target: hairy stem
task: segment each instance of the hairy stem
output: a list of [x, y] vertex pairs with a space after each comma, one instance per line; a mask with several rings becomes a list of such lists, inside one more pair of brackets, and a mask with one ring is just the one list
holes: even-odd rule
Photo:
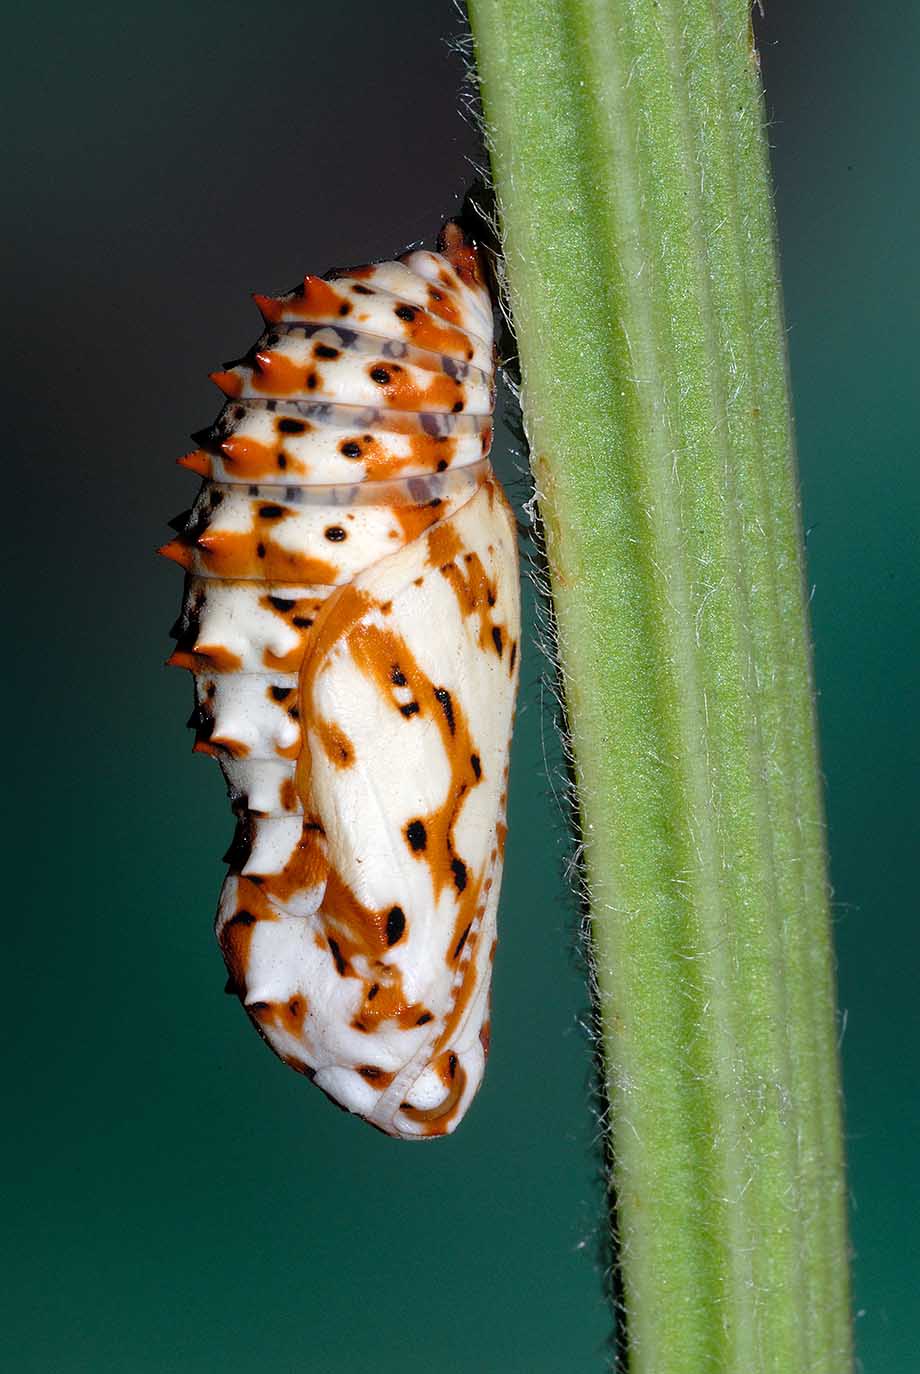
[[739, 0], [468, 0], [523, 379], [523, 408], [544, 524], [585, 851], [601, 1030], [611, 1111], [618, 1230], [631, 1369], [666, 1374], [712, 1370], [839, 1373], [850, 1366], [848, 1278], [832, 959], [797, 485], [761, 92], [747, 9]]

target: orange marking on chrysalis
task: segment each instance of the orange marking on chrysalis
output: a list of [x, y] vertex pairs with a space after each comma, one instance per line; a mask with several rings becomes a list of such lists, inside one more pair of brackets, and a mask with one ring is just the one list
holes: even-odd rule
[[338, 315], [343, 304], [347, 304], [347, 298], [324, 279], [315, 276], [307, 275], [304, 279], [302, 296], [296, 296], [283, 303], [284, 312], [306, 320]]
[[[279, 457], [282, 451], [280, 444], [268, 445], [247, 436], [235, 435], [221, 442], [220, 447], [228, 468], [236, 476], [253, 481], [271, 477], [276, 483], [279, 479]], [[304, 476], [307, 472], [306, 465], [286, 454], [282, 468], [286, 475]]]
[[258, 392], [269, 395], [289, 397], [299, 396], [305, 392], [308, 371], [314, 371], [312, 363], [306, 366], [293, 360], [286, 355], [268, 350], [262, 350], [255, 354], [254, 359], [256, 366], [252, 374], [252, 384]]
[[[350, 949], [369, 958], [377, 957], [387, 949], [386, 925], [389, 908], [375, 909], [363, 904], [334, 867], [330, 867], [322, 907], [322, 914], [328, 928], [335, 934], [343, 951], [346, 939]], [[379, 1008], [375, 1008], [375, 1015], [379, 1015]]]
[[425, 1022], [424, 1018], [430, 1016], [423, 1004], [417, 1001], [407, 1002], [401, 971], [394, 965], [381, 964], [371, 984], [366, 981], [365, 1001], [361, 1009], [360, 1016], [364, 1029], [371, 1032], [379, 1025], [387, 1021], [394, 1022], [400, 1030], [412, 1030]]
[[[462, 560], [453, 561], [461, 550], [457, 539], [454, 551], [450, 558], [439, 559], [436, 555], [442, 551], [435, 542], [435, 557], [429, 551], [429, 562], [437, 565], [452, 587], [464, 616], [476, 615], [479, 620], [479, 634], [478, 641], [480, 648], [502, 655], [504, 646], [502, 627], [491, 613], [498, 597], [495, 582], [488, 578], [479, 555], [473, 551], [465, 553]], [[494, 501], [494, 481], [488, 479], [484, 484]], [[430, 547], [435, 535], [429, 537]]]
[[413, 343], [422, 348], [460, 358], [468, 361], [471, 350], [469, 338], [463, 330], [435, 319], [421, 307], [411, 307], [417, 310], [415, 318], [407, 324], [406, 332]]
[[271, 670], [283, 673], [294, 673], [299, 669], [304, 653], [304, 646], [300, 644], [284, 655], [276, 655], [270, 648], [263, 651], [263, 665]]
[[483, 289], [484, 283], [480, 255], [474, 245], [468, 241], [459, 225], [453, 222], [445, 226], [440, 237], [439, 247], [461, 280], [468, 286], [474, 289]]
[[[446, 1096], [441, 1102], [430, 1108], [418, 1108], [404, 1102], [401, 1107], [402, 1112], [413, 1121], [429, 1124], [432, 1128], [427, 1134], [444, 1134], [461, 1100], [466, 1083], [466, 1073], [458, 1061], [456, 1055], [448, 1051], [441, 1055], [438, 1060], [431, 1065], [438, 1073], [448, 1090]], [[453, 1069], [449, 1067], [452, 1061]]]
[[209, 373], [209, 379], [217, 385], [228, 397], [235, 398], [241, 394], [243, 385], [242, 378], [234, 372], [226, 370], [220, 370]]
[[296, 995], [279, 1007], [279, 1017], [283, 1025], [292, 1035], [299, 1036], [303, 1028], [303, 1024], [308, 1008], [307, 999], [300, 995]]
[[186, 544], [180, 540], [172, 540], [157, 549], [158, 554], [177, 563], [187, 570], [191, 567], [194, 557], [192, 549]]
[[410, 542], [418, 537], [433, 524], [442, 518], [442, 507], [440, 502], [436, 507], [428, 504], [410, 505], [395, 505], [392, 509], [392, 514], [397, 521], [400, 527], [406, 542]]
[[175, 666], [186, 670], [195, 671], [197, 667], [196, 658], [194, 654], [178, 650], [175, 650], [165, 661], [165, 666]]
[[218, 937], [231, 983], [239, 996], [245, 995], [251, 944], [256, 924], [261, 920], [277, 921], [278, 917], [258, 885], [242, 878], [238, 882], [236, 914], [221, 928]]
[[209, 668], [218, 673], [230, 673], [240, 670], [242, 666], [242, 659], [236, 654], [219, 644], [196, 644], [193, 651], [196, 658], [200, 660], [204, 671]]
[[211, 476], [212, 470], [212, 458], [206, 451], [199, 449], [188, 452], [176, 460], [177, 464], [197, 473], [206, 478]]
[[176, 666], [198, 673], [212, 671], [219, 673], [229, 673], [239, 671], [242, 666], [242, 658], [220, 645], [196, 646], [193, 651], [175, 650], [166, 661], [167, 666]]
[[422, 385], [408, 373], [387, 362], [386, 369], [390, 374], [390, 381], [380, 384], [379, 388], [387, 406], [400, 411], [421, 411], [428, 409], [444, 412], [452, 412], [457, 405], [464, 403], [464, 393], [462, 385], [444, 372], [430, 374], [431, 380]]
[[[324, 603], [317, 616], [313, 626], [309, 651], [301, 664], [299, 686], [301, 720], [305, 741], [309, 729], [313, 723], [313, 690], [317, 673], [330, 650], [361, 618], [372, 603], [368, 594], [359, 590], [352, 584], [346, 584], [331, 595]], [[310, 795], [310, 750], [305, 746], [298, 757], [295, 780], [305, 811], [309, 809], [308, 802]]]
[[350, 768], [355, 762], [354, 746], [342, 729], [335, 723], [314, 716], [312, 725], [328, 758], [337, 768]]
[[262, 579], [281, 582], [301, 582], [322, 585], [334, 584], [339, 571], [331, 562], [294, 550], [283, 548], [272, 540], [268, 528], [258, 527], [244, 532], [225, 531], [203, 535], [198, 541], [202, 560], [208, 571], [223, 578]]
[[222, 753], [235, 758], [245, 758], [250, 752], [250, 746], [229, 736], [212, 735], [209, 740], [199, 740], [193, 747], [193, 752], [208, 754], [219, 757]]
[[453, 561], [462, 548], [460, 539], [453, 525], [448, 521], [433, 528], [428, 535], [428, 550], [427, 563], [434, 568], [439, 568]]
[[263, 1025], [270, 1024], [296, 1037], [300, 1037], [307, 1011], [307, 1003], [305, 998], [299, 994], [292, 997], [287, 1002], [277, 1001], [251, 1004], [247, 1009], [251, 1015]]
[[281, 319], [283, 312], [283, 302], [275, 298], [269, 296], [253, 293], [252, 298], [266, 322], [273, 323]]
[[465, 966], [460, 986], [455, 992], [452, 1006], [433, 1048], [433, 1052], [439, 1050], [451, 1040], [461, 1023], [464, 1015], [478, 985], [478, 974], [475, 960], [470, 959]]
[[462, 311], [453, 294], [447, 292], [444, 288], [440, 288], [430, 285], [428, 289], [428, 308], [433, 314], [459, 325], [462, 318]]
[[278, 873], [262, 875], [260, 888], [268, 897], [272, 897], [285, 904], [296, 893], [312, 889], [326, 880], [329, 870], [325, 838], [306, 821], [302, 830], [301, 837], [283, 869]]
[[389, 1086], [396, 1075], [392, 1072], [386, 1071], [376, 1066], [370, 1065], [359, 1066], [357, 1072], [375, 1087], [382, 1090]]

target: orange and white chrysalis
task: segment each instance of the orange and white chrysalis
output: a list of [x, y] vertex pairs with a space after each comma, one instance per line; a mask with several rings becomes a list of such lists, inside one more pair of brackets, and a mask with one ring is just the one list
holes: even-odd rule
[[490, 983], [503, 852], [509, 749], [519, 660], [520, 616], [515, 520], [489, 462], [494, 388], [491, 303], [477, 250], [455, 224], [445, 226], [437, 252], [413, 251], [401, 259], [306, 280], [287, 296], [256, 297], [266, 328], [250, 354], [212, 377], [228, 398], [220, 416], [182, 463], [204, 478], [198, 498], [162, 551], [186, 569], [185, 595], [171, 661], [194, 674], [196, 749], [220, 761], [238, 821], [216, 923], [230, 983], [261, 1034], [284, 1061], [312, 1078], [335, 1101], [393, 1136], [410, 1139], [448, 1134], [462, 1118], [482, 1079], [488, 1047]]

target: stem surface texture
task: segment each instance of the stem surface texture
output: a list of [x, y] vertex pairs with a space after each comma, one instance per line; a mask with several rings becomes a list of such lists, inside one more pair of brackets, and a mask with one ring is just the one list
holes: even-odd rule
[[583, 841], [601, 1036], [613, 1134], [613, 1180], [630, 1365], [633, 1373], [841, 1374], [851, 1367], [847, 1245], [830, 925], [797, 482], [762, 97], [747, 6], [734, 0], [470, 0], [469, 10], [501, 224], [508, 291], [520, 355], [524, 413], [546, 541]]

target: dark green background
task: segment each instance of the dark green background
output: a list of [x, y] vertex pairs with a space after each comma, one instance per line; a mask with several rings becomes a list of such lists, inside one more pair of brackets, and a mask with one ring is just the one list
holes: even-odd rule
[[[602, 1203], [575, 903], [564, 882], [565, 827], [541, 760], [560, 766], [540, 694], [545, 665], [532, 647], [524, 660], [490, 1069], [481, 1098], [457, 1137], [425, 1148], [390, 1142], [337, 1111], [266, 1052], [224, 986], [210, 925], [231, 825], [216, 768], [188, 753], [189, 680], [160, 668], [181, 588], [176, 570], [152, 558], [167, 517], [189, 502], [193, 482], [170, 461], [218, 407], [204, 373], [253, 341], [259, 320], [245, 293], [283, 288], [305, 271], [384, 256], [426, 236], [458, 205], [478, 142], [456, 111], [462, 65], [442, 41], [459, 27], [449, 0], [372, 4], [122, 4], [20, 7], [5, 22], [6, 252], [4, 455], [8, 474], [8, 658], [4, 728], [8, 766], [5, 1097], [5, 1368], [18, 1371], [406, 1371], [599, 1371], [606, 1367]], [[867, 1374], [915, 1369], [918, 934], [910, 841], [916, 810], [916, 701], [908, 665], [916, 649], [916, 343], [918, 186], [913, 65], [920, 34], [911, 4], [773, 2], [759, 28], [770, 111], [804, 490], [840, 966], [859, 1345]], [[506, 478], [521, 463], [506, 432], [496, 457]]]

